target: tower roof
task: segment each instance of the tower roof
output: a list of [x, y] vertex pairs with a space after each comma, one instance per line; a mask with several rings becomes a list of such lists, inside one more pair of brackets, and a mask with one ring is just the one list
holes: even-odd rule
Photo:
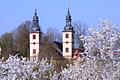
[[30, 32], [40, 32], [41, 31], [39, 25], [39, 17], [37, 15], [37, 9], [35, 9], [35, 12], [33, 18], [32, 24]]
[[72, 20], [71, 17], [69, 7], [68, 10], [66, 17], [66, 21], [67, 20], [71, 21]]
[[66, 17], [66, 24], [64, 28], [64, 31], [74, 31], [74, 30], [71, 23], [72, 21], [70, 11], [69, 7], [68, 10]]

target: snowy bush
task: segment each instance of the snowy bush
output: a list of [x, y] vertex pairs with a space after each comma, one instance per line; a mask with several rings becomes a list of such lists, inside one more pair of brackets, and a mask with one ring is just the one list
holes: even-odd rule
[[[106, 61], [98, 61], [94, 60], [91, 60], [87, 61], [82, 64], [78, 65], [74, 64], [75, 65], [69, 65], [69, 68], [67, 69], [63, 69], [62, 72], [61, 72], [58, 74], [54, 74], [53, 78], [51, 79], [56, 80], [120, 80], [120, 63], [115, 64], [104, 62]], [[77, 61], [76, 63], [78, 63]]]
[[48, 79], [52, 76], [53, 68], [52, 64], [48, 64], [47, 61], [47, 59], [44, 59], [40, 61], [38, 60], [27, 60], [29, 61], [21, 60], [17, 56], [13, 56], [9, 55], [11, 56], [4, 62], [0, 62], [0, 79], [5, 80], [44, 80]]

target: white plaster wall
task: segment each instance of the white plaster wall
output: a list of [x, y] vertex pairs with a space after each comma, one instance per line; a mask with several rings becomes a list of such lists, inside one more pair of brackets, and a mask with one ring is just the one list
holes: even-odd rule
[[[39, 40], [40, 42], [39, 35], [41, 34], [37, 33], [30, 33], [30, 57], [36, 57], [37, 58], [39, 54], [39, 47], [40, 49], [39, 44]], [[33, 49], [36, 49], [36, 54], [33, 53]], [[36, 39], [33, 39], [33, 35], [36, 35]], [[36, 42], [35, 43], [35, 44], [32, 43]]]
[[[74, 33], [71, 32], [63, 32], [62, 40], [63, 38], [62, 42], [63, 40], [63, 56], [66, 57], [71, 57], [72, 55], [72, 51], [73, 53], [72, 48], [73, 44], [72, 41], [73, 43], [73, 38], [72, 34]], [[69, 34], [69, 38], [66, 38], [66, 34]], [[69, 48], [69, 52], [66, 52], [66, 48]], [[67, 40], [68, 43], [66, 43]]]

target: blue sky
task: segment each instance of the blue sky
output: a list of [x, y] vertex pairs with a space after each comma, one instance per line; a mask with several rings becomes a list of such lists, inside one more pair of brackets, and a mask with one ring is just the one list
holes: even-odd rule
[[[67, 11], [68, 4], [68, 0], [1, 0], [0, 3], [0, 35], [6, 32], [12, 31], [13, 29], [17, 28], [18, 25], [27, 20], [29, 20], [31, 21], [34, 14], [34, 11], [37, 7], [37, 10], [40, 22], [39, 22], [41, 26], [42, 31], [46, 31], [46, 30], [49, 26], [55, 28], [56, 28], [60, 31], [62, 31], [65, 24], [65, 18]], [[73, 21], [73, 22], [80, 21], [83, 23], [85, 23], [88, 25], [93, 25], [97, 24], [100, 18], [103, 19], [107, 19], [111, 20], [111, 22], [117, 25], [120, 25], [120, 9], [119, 11], [120, 5], [120, 0], [71, 0], [71, 13]]]

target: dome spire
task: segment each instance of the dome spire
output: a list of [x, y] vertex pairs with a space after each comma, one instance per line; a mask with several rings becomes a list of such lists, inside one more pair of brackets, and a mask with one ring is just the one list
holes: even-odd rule
[[71, 19], [72, 21], [71, 17], [69, 7], [68, 10], [66, 17], [66, 26], [71, 26]]
[[68, 0], [68, 11], [66, 17], [66, 26], [71, 26], [71, 22], [72, 18], [71, 20], [70, 8], [70, 0]]
[[68, 11], [67, 15], [71, 16], [70, 15], [70, 8], [68, 6]]
[[33, 17], [33, 21], [40, 21], [38, 19], [39, 17], [37, 15], [37, 9], [35, 9], [35, 12]]
[[32, 23], [31, 32], [40, 32], [39, 21], [39, 17], [37, 15], [37, 9], [35, 9], [35, 13], [34, 14]]
[[74, 33], [74, 30], [72, 26], [72, 20], [70, 10], [70, 0], [68, 0], [68, 9], [66, 17], [66, 26], [64, 27], [64, 31], [73, 31]]

